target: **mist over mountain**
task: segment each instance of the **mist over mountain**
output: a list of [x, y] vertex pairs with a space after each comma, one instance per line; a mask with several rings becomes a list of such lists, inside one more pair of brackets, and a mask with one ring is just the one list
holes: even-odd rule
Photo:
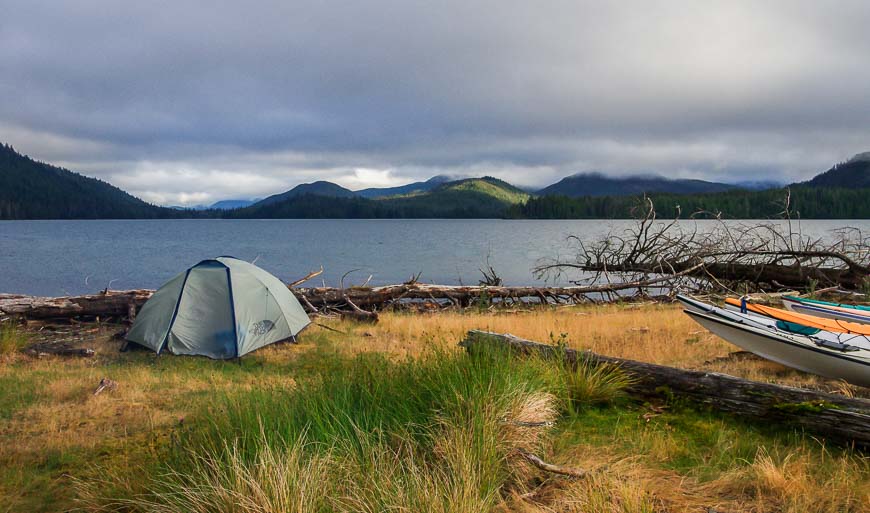
[[537, 194], [542, 196], [551, 195], [561, 195], [571, 197], [621, 196], [648, 193], [664, 192], [680, 194], [692, 194], [699, 193], [720, 192], [738, 188], [734, 185], [690, 179], [670, 179], [653, 175], [640, 175], [621, 177], [609, 177], [599, 173], [579, 173], [562, 179], [556, 183], [539, 190]]
[[[495, 218], [504, 217], [551, 218], [630, 217], [635, 198], [650, 194], [665, 210], [722, 212], [731, 217], [764, 217], [777, 214], [774, 200], [784, 192], [778, 183], [761, 181], [741, 184], [726, 184], [701, 180], [675, 179], [647, 175], [620, 177], [609, 177], [599, 173], [583, 173], [570, 176], [533, 193], [491, 176], [457, 179], [442, 175], [401, 186], [353, 191], [332, 182], [322, 181], [297, 185], [286, 191], [258, 201], [233, 199], [219, 201], [207, 206], [183, 207], [161, 207], [149, 204], [105, 182], [34, 160], [17, 152], [8, 145], [0, 145], [0, 219], [176, 218], [180, 217], [287, 218]], [[806, 182], [791, 185], [794, 203], [804, 216], [837, 218], [870, 216], [870, 208], [863, 209], [870, 190], [870, 156], [869, 152], [859, 154]]]

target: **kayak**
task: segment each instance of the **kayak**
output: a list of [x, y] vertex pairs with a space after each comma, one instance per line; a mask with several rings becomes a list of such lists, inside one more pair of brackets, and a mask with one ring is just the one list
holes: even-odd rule
[[870, 335], [870, 325], [840, 320], [819, 317], [746, 302], [736, 298], [726, 298], [726, 305], [732, 309], [743, 312], [748, 311], [776, 319], [813, 328], [834, 332], [866, 335]]
[[865, 324], [870, 324], [870, 311], [859, 310], [806, 302], [803, 299], [786, 296], [782, 298], [783, 305], [789, 310], [793, 312], [807, 314], [825, 318]]
[[801, 341], [824, 345], [833, 348], [840, 348], [848, 345], [870, 350], [870, 336], [827, 331], [785, 321], [779, 320], [752, 312], [742, 313], [721, 308], [705, 303], [684, 295], [677, 295], [676, 299], [688, 310], [718, 317], [734, 322], [771, 330], [783, 336], [795, 338]]
[[784, 296], [783, 299], [784, 299], [823, 306], [832, 307], [843, 308], [851, 310], [858, 310], [862, 312], [867, 312], [867, 315], [870, 315], [870, 306], [856, 305], [841, 303], [837, 303], [805, 298], [800, 298], [793, 296]]
[[732, 321], [716, 315], [701, 313], [688, 309], [684, 312], [702, 326], [718, 336], [735, 345], [764, 358], [795, 369], [836, 379], [842, 379], [860, 386], [870, 387], [870, 350], [864, 349], [849, 345], [839, 348], [826, 347], [821, 341], [814, 341], [809, 337], [791, 337], [767, 328]]

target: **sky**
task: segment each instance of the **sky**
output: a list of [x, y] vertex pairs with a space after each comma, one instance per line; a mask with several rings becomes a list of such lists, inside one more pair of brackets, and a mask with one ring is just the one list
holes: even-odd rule
[[352, 189], [396, 185], [443, 174], [462, 176], [492, 175], [526, 187], [544, 186], [573, 173], [596, 171], [616, 176], [642, 173], [730, 182], [766, 180], [788, 182], [806, 179], [870, 147], [870, 1], [541, 1], [245, 1], [185, 1], [157, 2], [0, 0], [0, 140], [35, 158], [105, 180], [158, 205], [194, 205], [223, 199], [264, 197], [313, 180], [331, 180]]

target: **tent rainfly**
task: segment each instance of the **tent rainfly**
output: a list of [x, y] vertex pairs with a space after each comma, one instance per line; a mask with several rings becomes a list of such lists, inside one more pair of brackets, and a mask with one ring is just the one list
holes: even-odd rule
[[126, 336], [126, 340], [148, 347], [159, 354], [165, 350], [178, 355], [202, 355], [216, 359], [227, 359], [239, 357], [266, 345], [293, 337], [311, 322], [303, 308], [287, 286], [274, 276], [253, 264], [231, 257], [220, 257], [200, 262], [163, 285], [143, 306]]

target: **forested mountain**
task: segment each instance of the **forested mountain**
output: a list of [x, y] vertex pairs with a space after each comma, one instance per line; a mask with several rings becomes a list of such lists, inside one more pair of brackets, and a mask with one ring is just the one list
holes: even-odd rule
[[85, 219], [108, 218], [148, 218], [171, 217], [178, 215], [174, 211], [149, 204], [101, 180], [87, 177], [62, 168], [36, 161], [15, 151], [10, 145], [0, 144], [0, 219]]
[[621, 196], [656, 193], [694, 194], [699, 193], [721, 192], [737, 188], [737, 186], [700, 180], [684, 179], [669, 179], [658, 176], [643, 176], [609, 177], [599, 173], [581, 173], [564, 178], [558, 182], [542, 189], [537, 192], [538, 196], [557, 195], [572, 197]]
[[485, 177], [444, 183], [430, 191], [401, 196], [393, 196], [377, 199], [370, 199], [358, 197], [329, 197], [312, 194], [306, 194], [287, 197], [282, 200], [267, 203], [263, 202], [229, 213], [230, 217], [249, 218], [494, 218], [501, 217], [509, 206], [526, 201], [530, 197], [527, 193], [503, 181], [490, 177]]
[[270, 196], [254, 204], [255, 205], [266, 205], [283, 201], [292, 198], [308, 195], [335, 198], [350, 198], [355, 196], [354, 192], [331, 182], [325, 181], [318, 181], [311, 183], [301, 184], [283, 193]]
[[804, 184], [811, 187], [831, 187], [854, 188], [870, 188], [870, 152], [865, 152], [857, 155], [848, 161], [836, 165], [829, 170], [818, 175]]
[[425, 181], [413, 183], [401, 186], [382, 188], [369, 188], [355, 191], [355, 194], [360, 197], [373, 199], [401, 195], [406, 195], [430, 191], [445, 183], [450, 182], [451, 178], [445, 175], [437, 175]]

